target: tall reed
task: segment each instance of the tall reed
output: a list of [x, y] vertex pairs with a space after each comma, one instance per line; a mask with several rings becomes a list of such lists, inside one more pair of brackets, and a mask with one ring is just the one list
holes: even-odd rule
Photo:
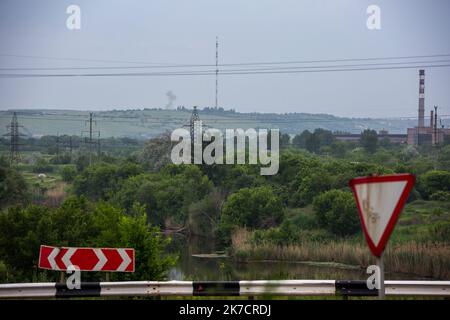
[[[232, 255], [238, 261], [243, 262], [253, 260], [307, 261], [322, 262], [334, 262], [359, 266], [363, 268], [375, 263], [375, 259], [371, 255], [365, 243], [353, 243], [345, 240], [323, 243], [308, 241], [302, 242], [301, 244], [280, 246], [269, 243], [255, 245], [250, 241], [251, 233], [244, 229], [239, 229], [232, 235]], [[412, 274], [423, 277], [428, 277], [436, 279], [450, 279], [450, 245], [443, 243], [423, 243], [407, 242], [388, 246], [384, 253], [385, 267], [387, 272], [403, 273]]]

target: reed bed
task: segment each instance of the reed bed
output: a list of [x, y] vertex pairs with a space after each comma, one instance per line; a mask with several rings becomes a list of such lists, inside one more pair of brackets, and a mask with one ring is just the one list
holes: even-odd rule
[[[302, 242], [301, 244], [280, 246], [269, 243], [255, 245], [250, 242], [251, 233], [244, 229], [240, 229], [232, 235], [232, 255], [236, 260], [241, 262], [261, 260], [298, 261], [331, 262], [353, 265], [363, 268], [375, 263], [375, 259], [371, 255], [365, 243], [355, 243], [343, 240], [323, 243], [308, 241]], [[426, 278], [441, 279], [450, 279], [450, 245], [446, 243], [424, 243], [406, 242], [387, 246], [384, 254], [385, 268], [387, 272], [411, 274]]]

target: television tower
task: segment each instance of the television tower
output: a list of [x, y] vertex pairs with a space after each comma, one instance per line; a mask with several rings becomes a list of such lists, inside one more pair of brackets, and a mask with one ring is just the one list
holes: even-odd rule
[[219, 71], [218, 66], [218, 48], [219, 44], [218, 43], [218, 38], [216, 35], [216, 62], [215, 79], [215, 109], [219, 108], [218, 107], [218, 75]]

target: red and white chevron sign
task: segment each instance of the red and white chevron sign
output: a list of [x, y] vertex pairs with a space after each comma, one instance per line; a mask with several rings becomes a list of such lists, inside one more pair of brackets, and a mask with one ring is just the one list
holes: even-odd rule
[[62, 247], [56, 247], [41, 245], [40, 249], [39, 268], [53, 270], [58, 270], [63, 271], [67, 270], [69, 266], [77, 266], [80, 271], [100, 271], [123, 272], [134, 272], [135, 253], [134, 249], [126, 248], [84, 248]]

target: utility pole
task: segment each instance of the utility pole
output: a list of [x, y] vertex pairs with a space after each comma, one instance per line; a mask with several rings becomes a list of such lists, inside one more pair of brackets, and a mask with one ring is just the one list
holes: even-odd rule
[[[439, 143], [439, 140], [437, 128], [437, 106], [434, 106], [434, 121], [432, 131], [432, 146], [438, 147]], [[433, 165], [434, 170], [437, 170], [438, 166], [438, 148], [432, 148], [435, 150], [432, 150], [434, 163], [434, 167]]]
[[96, 132], [99, 134], [101, 133], [98, 131], [94, 131], [93, 129], [93, 125], [95, 125], [98, 123], [94, 120], [93, 119], [93, 112], [90, 112], [89, 115], [89, 120], [86, 120], [86, 123], [89, 123], [89, 131], [82, 131], [85, 132], [89, 132], [89, 140], [87, 141], [88, 145], [89, 159], [89, 165], [93, 164], [92, 163], [92, 145], [96, 143], [97, 142], [93, 141], [93, 133]]
[[100, 137], [100, 132], [98, 132], [97, 143], [97, 155], [99, 158], [101, 154], [101, 150]]
[[72, 162], [72, 153], [73, 149], [72, 136], [69, 136], [69, 142], [70, 158], [70, 162]]
[[439, 140], [437, 128], [437, 110], [438, 106], [434, 106], [435, 111], [434, 114], [435, 119], [434, 120], [434, 144], [437, 145], [439, 144]]
[[59, 141], [60, 143], [59, 138], [59, 132], [57, 132], [56, 139], [56, 153], [57, 161], [59, 161]]
[[19, 137], [24, 135], [19, 132], [19, 128], [24, 126], [19, 125], [16, 112], [14, 112], [13, 115], [10, 125], [6, 126], [9, 131], [8, 133], [3, 136], [9, 136], [10, 138], [10, 165], [17, 164], [20, 160], [20, 156], [18, 147], [19, 145]]

